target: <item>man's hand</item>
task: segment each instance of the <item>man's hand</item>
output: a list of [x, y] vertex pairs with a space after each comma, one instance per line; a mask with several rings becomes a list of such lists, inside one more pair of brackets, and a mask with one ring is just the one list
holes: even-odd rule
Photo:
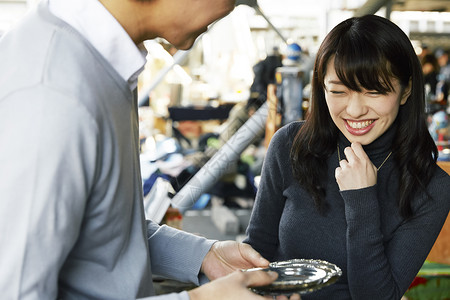
[[265, 259], [249, 245], [244, 243], [239, 243], [235, 241], [221, 241], [214, 243], [210, 250], [205, 257], [202, 264], [201, 271], [211, 280], [224, 276], [236, 270], [253, 268], [256, 267], [267, 267], [270, 262]]
[[[240, 299], [256, 300], [273, 299], [273, 296], [262, 297], [250, 291], [248, 287], [255, 286], [260, 286], [269, 284], [277, 278], [277, 273], [272, 271], [270, 272], [260, 271], [245, 272], [235, 271], [228, 275], [189, 291], [189, 296], [191, 300], [208, 300], [213, 299], [217, 300]], [[300, 300], [299, 294], [295, 294], [288, 299], [292, 300]], [[284, 296], [277, 296], [276, 300], [287, 300], [288, 297]]]

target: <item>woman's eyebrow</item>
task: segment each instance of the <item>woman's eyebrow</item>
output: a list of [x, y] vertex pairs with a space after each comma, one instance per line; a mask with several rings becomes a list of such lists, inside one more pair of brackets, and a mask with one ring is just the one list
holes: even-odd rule
[[339, 80], [329, 80], [325, 82], [328, 84], [334, 84], [343, 85], [343, 83]]

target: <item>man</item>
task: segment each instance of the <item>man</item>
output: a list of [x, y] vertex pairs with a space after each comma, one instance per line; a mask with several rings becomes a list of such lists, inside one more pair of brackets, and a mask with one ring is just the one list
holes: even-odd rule
[[212, 280], [229, 273], [234, 273], [188, 292], [165, 295], [159, 299], [259, 299], [246, 286], [267, 284], [274, 280], [273, 274], [261, 272], [232, 272], [236, 269], [264, 266], [269, 263], [251, 248], [235, 242], [214, 242], [144, 220], [139, 160], [138, 125], [135, 90], [137, 77], [146, 62], [139, 47], [144, 40], [161, 36], [180, 49], [188, 49], [210, 23], [228, 14], [234, 7], [234, 0], [44, 0], [0, 41], [0, 277], [0, 288], [3, 299], [132, 299], [153, 296], [152, 273], [198, 284], [200, 272]]

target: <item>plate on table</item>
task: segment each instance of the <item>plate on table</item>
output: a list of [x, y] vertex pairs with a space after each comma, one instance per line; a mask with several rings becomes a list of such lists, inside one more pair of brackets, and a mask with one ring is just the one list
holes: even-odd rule
[[268, 296], [286, 295], [288, 296], [295, 293], [302, 294], [310, 293], [332, 284], [343, 274], [340, 268], [333, 264], [322, 260], [306, 259], [292, 259], [292, 260], [273, 262], [266, 268], [256, 268], [245, 270], [249, 271], [261, 270], [266, 271], [274, 271], [278, 273], [278, 278], [273, 282], [270, 285], [251, 287], [252, 291], [258, 294]]

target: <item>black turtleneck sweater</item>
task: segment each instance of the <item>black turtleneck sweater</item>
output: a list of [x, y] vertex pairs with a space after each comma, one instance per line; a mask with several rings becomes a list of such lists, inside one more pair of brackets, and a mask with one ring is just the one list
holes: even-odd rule
[[[389, 158], [378, 172], [377, 184], [371, 187], [340, 192], [334, 176], [338, 161], [337, 149], [328, 159], [328, 176], [326, 190], [326, 201], [328, 208], [325, 214], [320, 214], [315, 207], [313, 199], [298, 183], [293, 176], [289, 155], [293, 139], [301, 125], [301, 122], [294, 122], [278, 130], [272, 140], [266, 155], [260, 183], [245, 242], [250, 244], [265, 257], [271, 261], [277, 261], [298, 258], [319, 259], [334, 263], [342, 269], [343, 275], [336, 283], [316, 292], [302, 296], [302, 300], [315, 299], [377, 299], [400, 299], [407, 289], [424, 262], [445, 220], [450, 208], [450, 177], [438, 167], [427, 189], [433, 200], [417, 195], [412, 203], [414, 217], [407, 221], [401, 217], [397, 206], [398, 174], [393, 155]], [[395, 129], [391, 128], [370, 145], [364, 146], [364, 149], [375, 166], [379, 167], [391, 150]], [[339, 138], [341, 158], [344, 158], [343, 149], [351, 143], [341, 134]]]

